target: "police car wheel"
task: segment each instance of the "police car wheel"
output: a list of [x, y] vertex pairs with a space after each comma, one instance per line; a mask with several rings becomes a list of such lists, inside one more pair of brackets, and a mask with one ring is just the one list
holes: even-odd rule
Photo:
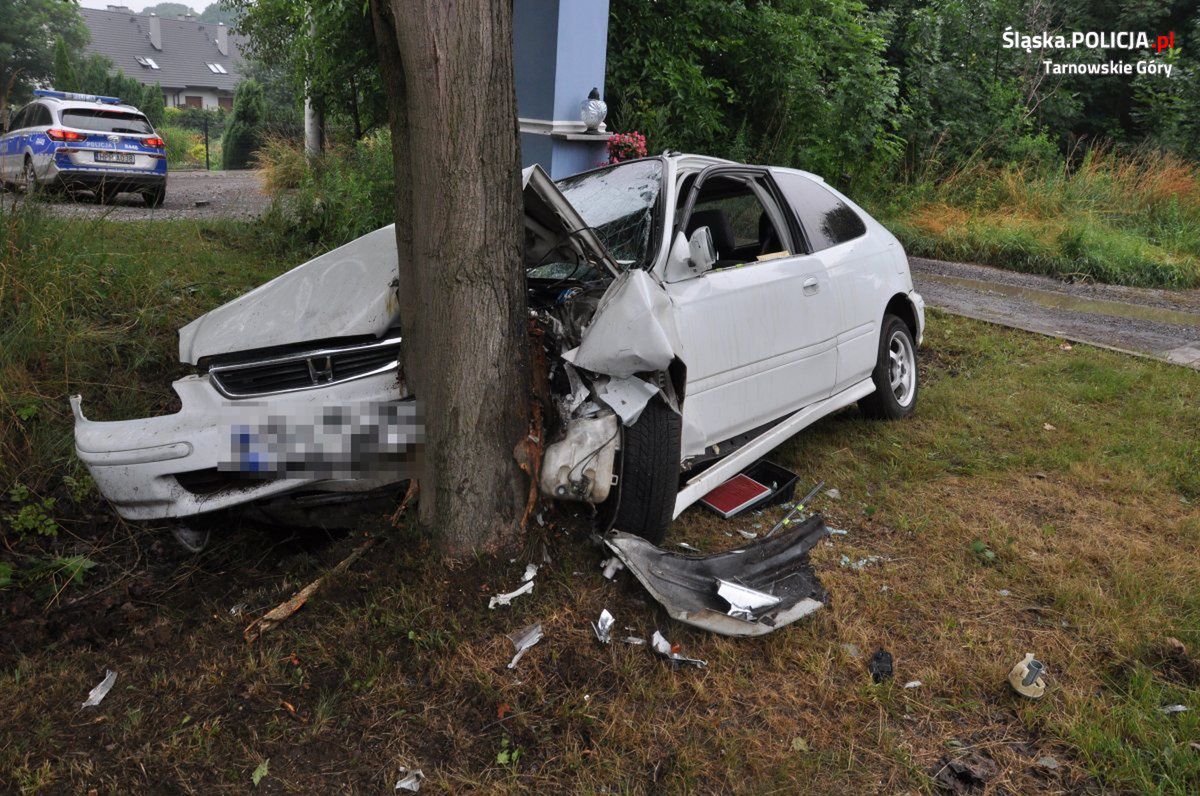
[[165, 200], [166, 191], [165, 186], [161, 186], [145, 190], [142, 194], [145, 203], [148, 207], [155, 208], [161, 207]]
[[40, 188], [32, 160], [28, 155], [25, 159], [24, 175], [24, 186], [27, 193], [34, 193]]
[[95, 189], [95, 200], [102, 205], [110, 204], [116, 196], [117, 192], [114, 188], [102, 184]]

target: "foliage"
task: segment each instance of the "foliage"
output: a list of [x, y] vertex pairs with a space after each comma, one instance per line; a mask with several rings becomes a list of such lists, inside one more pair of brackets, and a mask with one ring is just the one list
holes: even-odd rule
[[262, 87], [253, 79], [246, 79], [239, 84], [235, 96], [232, 114], [226, 126], [222, 140], [222, 168], [227, 169], [242, 169], [250, 167], [253, 155], [260, 142], [261, 128], [264, 111]]
[[55, 58], [55, 36], [61, 37], [69, 47], [78, 49], [89, 39], [88, 32], [74, 4], [55, 0], [5, 0], [0, 6], [0, 121], [7, 122], [7, 107], [9, 103], [22, 104], [29, 98], [29, 91], [35, 85], [48, 82], [53, 74]]
[[[274, 203], [258, 222], [264, 241], [279, 241], [281, 246], [292, 246], [296, 240], [327, 250], [393, 222], [394, 180], [390, 134], [383, 130], [368, 135], [360, 141], [334, 148], [322, 156], [306, 163], [298, 145], [271, 138], [258, 154], [258, 164], [268, 176], [268, 185], [276, 194]], [[302, 170], [302, 176], [297, 180], [297, 170]]]
[[635, 131], [628, 133], [617, 133], [607, 142], [607, 149], [609, 156], [609, 163], [616, 163], [631, 159], [641, 158], [647, 155], [646, 139], [641, 133]]

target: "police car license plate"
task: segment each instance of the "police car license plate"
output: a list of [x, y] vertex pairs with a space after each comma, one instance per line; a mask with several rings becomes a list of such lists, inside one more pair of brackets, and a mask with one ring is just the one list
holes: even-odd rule
[[94, 152], [94, 160], [97, 162], [111, 163], [132, 164], [135, 156], [131, 153], [113, 152]]

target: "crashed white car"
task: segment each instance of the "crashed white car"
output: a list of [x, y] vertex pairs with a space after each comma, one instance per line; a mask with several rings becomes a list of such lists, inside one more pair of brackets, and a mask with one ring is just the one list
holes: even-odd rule
[[[526, 257], [529, 312], [542, 330], [553, 400], [539, 488], [550, 497], [592, 503], [604, 525], [657, 541], [681, 510], [814, 421], [856, 401], [871, 417], [898, 418], [913, 412], [918, 392], [916, 353], [923, 331], [925, 305], [913, 287], [904, 250], [892, 235], [858, 206], [812, 174], [785, 168], [750, 166], [694, 155], [669, 154], [605, 167], [553, 183], [537, 166], [525, 171]], [[398, 366], [400, 345], [394, 230], [389, 226], [321, 255], [180, 329], [179, 358], [197, 371], [173, 384], [183, 408], [169, 416], [102, 423], [85, 418], [79, 395], [73, 398], [76, 449], [104, 495], [128, 519], [186, 518], [236, 506], [284, 511], [301, 506], [351, 502], [405, 479], [404, 452], [420, 441], [420, 427]]]

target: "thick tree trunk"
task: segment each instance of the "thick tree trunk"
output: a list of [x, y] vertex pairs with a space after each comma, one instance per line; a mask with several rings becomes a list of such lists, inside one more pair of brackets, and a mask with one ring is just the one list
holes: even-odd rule
[[477, 0], [447, 4], [440, 0], [372, 0], [372, 12], [388, 90], [396, 176], [396, 213], [404, 377], [426, 412], [426, 449], [420, 468], [420, 523], [438, 536], [448, 556], [476, 550], [494, 551], [515, 543], [529, 483], [514, 461], [514, 448], [528, 433], [529, 399], [519, 159], [512, 54], [511, 4]]

